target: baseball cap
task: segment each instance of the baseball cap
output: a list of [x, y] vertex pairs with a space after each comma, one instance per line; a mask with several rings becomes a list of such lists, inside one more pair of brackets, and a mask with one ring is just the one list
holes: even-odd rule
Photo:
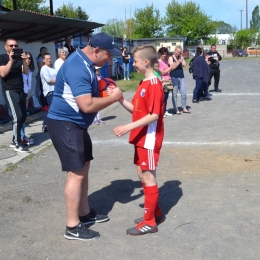
[[109, 52], [114, 55], [121, 55], [121, 50], [116, 47], [115, 46], [113, 42], [113, 38], [110, 36], [104, 33], [96, 33], [90, 40], [89, 45], [93, 47], [99, 47], [99, 48], [107, 50]]

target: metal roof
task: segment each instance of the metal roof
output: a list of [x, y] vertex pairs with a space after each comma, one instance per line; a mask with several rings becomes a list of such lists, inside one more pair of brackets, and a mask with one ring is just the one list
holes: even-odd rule
[[8, 38], [13, 38], [17, 40], [24, 41], [28, 43], [31, 42], [40, 41], [43, 43], [54, 41], [58, 41], [62, 39], [66, 35], [87, 35], [97, 28], [103, 26], [103, 24], [74, 19], [52, 16], [24, 10], [15, 10], [7, 12], [3, 13], [0, 13], [0, 40], [5, 40]]

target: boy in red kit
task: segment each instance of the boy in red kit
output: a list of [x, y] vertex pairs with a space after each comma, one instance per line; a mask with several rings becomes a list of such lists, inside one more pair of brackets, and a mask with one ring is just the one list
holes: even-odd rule
[[156, 180], [156, 168], [159, 159], [164, 133], [164, 94], [161, 81], [154, 75], [153, 66], [157, 59], [157, 54], [155, 48], [149, 44], [136, 47], [133, 51], [134, 57], [134, 61], [133, 65], [136, 69], [138, 73], [144, 74], [145, 78], [140, 83], [131, 103], [126, 100], [122, 97], [120, 101], [121, 105], [132, 114], [132, 123], [116, 127], [113, 131], [116, 136], [120, 137], [130, 131], [129, 143], [134, 144], [135, 149], [134, 162], [137, 166], [137, 172], [142, 184], [144, 191], [144, 216], [135, 220], [136, 226], [126, 230], [128, 235], [141, 235], [149, 233], [153, 233], [158, 231], [157, 224], [162, 222], [166, 219], [158, 205], [159, 192]]

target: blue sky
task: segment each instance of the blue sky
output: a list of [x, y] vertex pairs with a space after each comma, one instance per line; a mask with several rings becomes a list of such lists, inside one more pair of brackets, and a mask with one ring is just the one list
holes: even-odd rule
[[[54, 10], [55, 10], [64, 3], [66, 4], [70, 2], [76, 7], [81, 6], [86, 12], [90, 17], [91, 21], [105, 24], [109, 19], [125, 19], [125, 9], [126, 11], [126, 19], [130, 18], [130, 13], [133, 15], [136, 8], [144, 8], [152, 3], [154, 4], [154, 7], [160, 10], [161, 16], [165, 16], [165, 9], [167, 4], [172, 1], [162, 0], [156, 0], [152, 1], [142, 0], [102, 0], [95, 2], [96, 1], [76, 0], [53, 0]], [[240, 30], [240, 12], [237, 10], [245, 10], [242, 14], [242, 24], [245, 29], [246, 23], [246, 0], [220, 0], [216, 1], [204, 0], [203, 0], [193, 2], [199, 3], [202, 9], [207, 14], [211, 16], [213, 20], [222, 20], [232, 25], [236, 25]], [[252, 16], [252, 12], [256, 5], [260, 5], [259, 0], [248, 0], [248, 26], [250, 26], [250, 20]], [[186, 1], [179, 0], [179, 2], [184, 2]]]

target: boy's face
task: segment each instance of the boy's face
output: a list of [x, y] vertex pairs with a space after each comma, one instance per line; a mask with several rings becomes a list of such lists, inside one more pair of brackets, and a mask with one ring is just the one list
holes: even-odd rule
[[154, 70], [158, 71], [159, 69], [159, 65], [160, 64], [156, 63], [154, 65]]
[[146, 67], [148, 64], [149, 63], [148, 60], [144, 59], [144, 60], [140, 58], [139, 52], [141, 51], [137, 51], [134, 55], [134, 60], [133, 65], [136, 69], [138, 73], [140, 73], [144, 74], [146, 70]]

